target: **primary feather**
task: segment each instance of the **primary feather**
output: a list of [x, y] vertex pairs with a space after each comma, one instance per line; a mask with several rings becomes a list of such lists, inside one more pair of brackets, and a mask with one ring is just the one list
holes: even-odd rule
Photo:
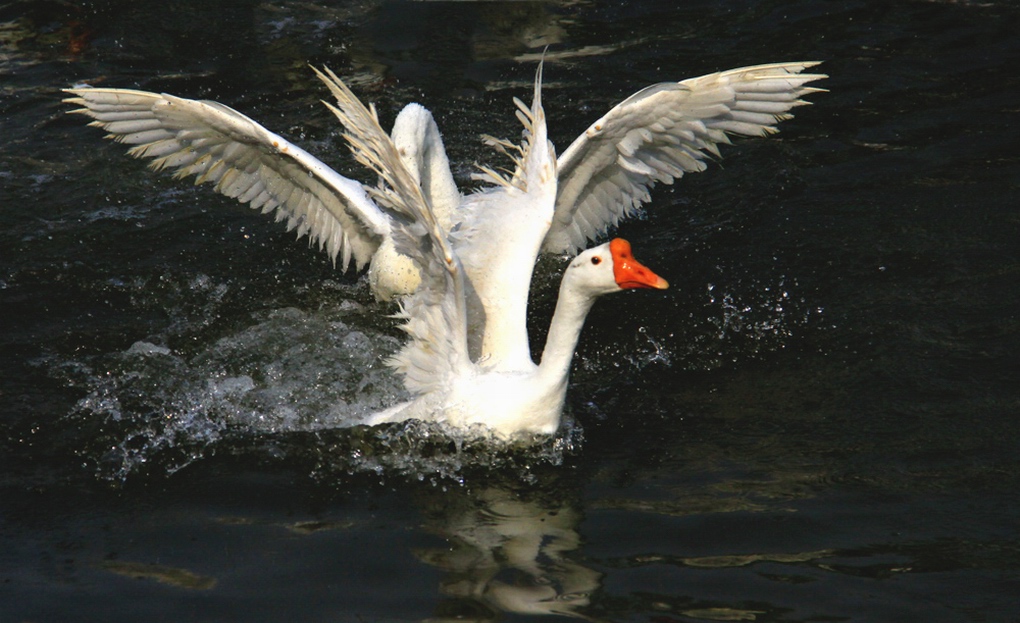
[[688, 173], [704, 171], [710, 157], [720, 158], [719, 144], [730, 144], [729, 135], [762, 136], [778, 131], [775, 124], [791, 117], [789, 110], [809, 103], [801, 97], [820, 90], [804, 84], [825, 78], [825, 74], [801, 73], [819, 63], [798, 62], [750, 66], [681, 81], [652, 85], [625, 99], [587, 129], [558, 157], [559, 185], [555, 219], [542, 247], [549, 253], [576, 252], [650, 200], [649, 190], [657, 183], [670, 183]]

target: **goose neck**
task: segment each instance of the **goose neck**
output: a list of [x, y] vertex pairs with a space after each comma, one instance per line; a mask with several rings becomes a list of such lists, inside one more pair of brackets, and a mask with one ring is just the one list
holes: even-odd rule
[[539, 369], [540, 374], [547, 379], [554, 379], [565, 384], [578, 340], [586, 318], [596, 298], [586, 294], [571, 286], [570, 281], [566, 279], [562, 282], [556, 307], [551, 322]]

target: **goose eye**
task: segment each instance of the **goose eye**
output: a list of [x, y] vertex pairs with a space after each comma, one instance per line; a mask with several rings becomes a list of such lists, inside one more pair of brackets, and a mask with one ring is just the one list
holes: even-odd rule
[[599, 256], [593, 256], [591, 259], [591, 263], [594, 265], [598, 265], [602, 262], [602, 258]]

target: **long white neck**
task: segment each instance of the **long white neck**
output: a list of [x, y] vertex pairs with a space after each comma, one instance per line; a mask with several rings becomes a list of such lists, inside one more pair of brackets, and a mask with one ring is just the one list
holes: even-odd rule
[[596, 298], [589, 293], [580, 291], [569, 279], [564, 279], [561, 283], [557, 304], [551, 322], [539, 369], [539, 375], [542, 380], [551, 384], [560, 385], [565, 390], [575, 349], [586, 318]]
[[440, 134], [434, 122], [429, 125], [424, 156], [424, 160], [421, 172], [421, 185], [423, 190], [429, 198], [440, 222], [447, 232], [452, 228], [452, 222], [456, 209], [459, 205], [461, 197], [451, 172], [449, 160]]
[[[451, 229], [456, 210], [460, 203], [461, 197], [451, 172], [450, 165], [441, 134], [431, 113], [419, 104], [409, 104], [398, 116], [391, 136], [403, 153], [406, 148], [410, 153], [405, 154], [405, 165], [416, 178], [423, 192], [428, 199], [442, 227], [447, 231]], [[413, 148], [408, 143], [414, 144]]]

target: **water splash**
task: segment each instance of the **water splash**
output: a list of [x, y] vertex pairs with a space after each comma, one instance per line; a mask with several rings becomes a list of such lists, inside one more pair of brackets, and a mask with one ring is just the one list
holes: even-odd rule
[[498, 442], [482, 430], [458, 432], [433, 423], [410, 422], [374, 428], [359, 425], [367, 416], [409, 397], [397, 376], [381, 363], [401, 345], [397, 338], [347, 319], [343, 306], [311, 312], [289, 307], [258, 314], [254, 323], [190, 353], [145, 340], [93, 362], [67, 361], [52, 367], [87, 391], [66, 419], [78, 430], [84, 447], [78, 451], [101, 478], [120, 482], [140, 473], [169, 475], [208, 456], [226, 450], [306, 463], [312, 476], [328, 480], [354, 473], [396, 474], [437, 484], [461, 480], [466, 470], [510, 468], [526, 480], [531, 464], [559, 464], [581, 444], [581, 431], [568, 422], [555, 438]]
[[667, 367], [672, 367], [672, 355], [670, 349], [664, 342], [662, 337], [654, 337], [649, 331], [647, 327], [642, 326], [638, 330], [638, 334], [646, 340], [646, 344], [636, 348], [637, 355], [628, 356], [632, 364], [640, 370], [650, 365], [661, 365]]
[[102, 451], [88, 451], [103, 476], [121, 480], [152, 462], [170, 474], [207, 454], [227, 436], [261, 435], [354, 426], [365, 416], [407, 397], [398, 379], [380, 363], [399, 346], [397, 339], [369, 328], [348, 326], [337, 309], [312, 313], [286, 307], [258, 315], [254, 323], [190, 353], [142, 340], [124, 351], [73, 366], [63, 365], [64, 375], [74, 366], [78, 384], [87, 390], [69, 417], [94, 432], [90, 446], [101, 440]]
[[783, 350], [802, 328], [813, 322], [814, 317], [823, 313], [823, 309], [810, 306], [806, 298], [794, 294], [799, 287], [797, 280], [780, 275], [775, 283], [770, 284], [738, 282], [724, 289], [712, 283], [707, 284], [704, 308], [709, 315], [704, 320], [709, 330], [700, 332], [691, 345], [691, 360], [709, 359], [702, 363], [706, 369], [719, 367], [727, 361], [736, 362], [746, 359], [756, 359], [767, 353]]
[[481, 425], [467, 431], [451, 429], [441, 424], [414, 420], [376, 427], [360, 426], [340, 434], [335, 431], [318, 435], [314, 449], [318, 456], [311, 475], [325, 481], [342, 480], [344, 475], [369, 472], [384, 478], [389, 475], [397, 475], [444, 488], [465, 483], [468, 478], [483, 479], [497, 473], [524, 483], [536, 483], [536, 472], [544, 467], [561, 465], [570, 456], [578, 452], [583, 444], [583, 430], [570, 418], [566, 416], [559, 430], [554, 436], [527, 436], [508, 441], [492, 437]]

